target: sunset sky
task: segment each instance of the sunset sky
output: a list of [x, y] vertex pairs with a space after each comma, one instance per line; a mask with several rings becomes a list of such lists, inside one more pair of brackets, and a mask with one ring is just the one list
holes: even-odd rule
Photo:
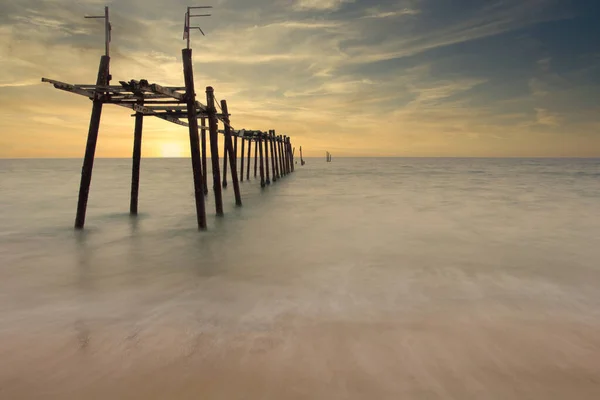
[[[102, 21], [83, 19], [84, 15], [102, 15], [104, 5], [110, 6], [112, 27], [111, 71], [115, 85], [120, 80], [143, 79], [164, 85], [183, 85], [181, 50], [185, 6], [213, 4], [212, 16], [198, 21], [208, 36], [192, 33], [196, 88], [202, 102], [206, 85], [214, 86], [217, 99], [227, 99], [235, 128], [269, 130], [292, 136], [295, 146], [302, 145], [306, 156], [321, 156], [326, 149], [339, 156], [600, 156], [600, 1], [592, 0], [214, 0], [210, 3], [190, 3], [178, 0], [123, 0], [110, 2], [94, 0], [0, 0], [0, 157], [83, 157], [91, 107], [91, 101], [40, 83], [41, 76], [71, 83], [93, 83], [104, 47]], [[104, 109], [97, 151], [99, 157], [131, 157], [133, 121], [126, 109], [108, 105]], [[143, 157], [190, 155], [187, 128], [147, 117], [144, 130]]]

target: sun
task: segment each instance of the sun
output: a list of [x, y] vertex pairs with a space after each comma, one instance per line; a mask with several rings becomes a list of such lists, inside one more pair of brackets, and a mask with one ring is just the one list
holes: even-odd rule
[[183, 156], [183, 148], [181, 144], [176, 142], [165, 142], [160, 145], [160, 156], [164, 158], [175, 158]]

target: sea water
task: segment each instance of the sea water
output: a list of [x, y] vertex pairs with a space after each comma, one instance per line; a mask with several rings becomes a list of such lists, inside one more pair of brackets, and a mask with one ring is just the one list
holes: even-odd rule
[[129, 217], [130, 159], [96, 159], [84, 231], [73, 230], [82, 160], [0, 160], [0, 399], [93, 399], [124, 398], [147, 399], [600, 399], [600, 159], [509, 159], [335, 158], [331, 164], [316, 158], [262, 190], [251, 167], [250, 178], [241, 183], [243, 207], [235, 207], [231, 176], [224, 195], [225, 216], [216, 218], [212, 186], [206, 200], [208, 231], [197, 231], [190, 159], [142, 159], [139, 216]]

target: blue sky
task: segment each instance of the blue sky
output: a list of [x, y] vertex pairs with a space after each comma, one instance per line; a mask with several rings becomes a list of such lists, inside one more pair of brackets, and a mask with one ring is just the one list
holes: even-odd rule
[[[212, 18], [199, 21], [208, 36], [192, 36], [197, 88], [214, 85], [218, 99], [227, 98], [235, 127], [253, 129], [275, 129], [292, 137], [311, 155], [321, 155], [325, 148], [341, 156], [600, 156], [600, 23], [600, 5], [594, 1], [524, 0], [401, 0], [397, 1], [325, 0], [215, 0]], [[67, 0], [5, 0], [0, 6], [0, 114], [0, 157], [27, 156], [79, 157], [83, 152], [90, 106], [88, 101], [39, 84], [41, 75], [71, 83], [93, 82], [102, 48], [102, 24], [81, 18], [86, 14], [101, 14], [105, 3], [94, 0], [74, 2]], [[157, 83], [178, 85], [182, 83], [180, 52], [184, 44], [181, 37], [186, 1], [123, 0], [110, 2], [113, 27], [112, 73], [115, 81], [144, 78]], [[106, 108], [98, 150], [99, 156], [130, 156], [132, 121], [127, 111]], [[165, 155], [164, 148], [186, 155], [186, 129], [158, 121], [148, 122], [143, 153], [150, 156]]]

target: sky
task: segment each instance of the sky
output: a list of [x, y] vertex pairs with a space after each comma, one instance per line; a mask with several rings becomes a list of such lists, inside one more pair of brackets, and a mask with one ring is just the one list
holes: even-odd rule
[[[112, 81], [142, 79], [163, 85], [183, 86], [181, 56], [184, 13], [188, 5], [213, 5], [212, 17], [198, 20], [207, 36], [192, 32], [192, 42], [196, 90], [202, 102], [206, 85], [214, 86], [217, 99], [227, 99], [235, 129], [273, 130], [291, 136], [295, 146], [303, 146], [305, 156], [322, 156], [327, 149], [336, 156], [483, 157], [600, 157], [600, 2], [596, 0], [225, 0], [191, 4], [178, 0], [0, 0], [0, 157], [83, 157], [91, 108], [89, 99], [54, 89], [39, 81], [44, 77], [77, 84], [95, 82], [99, 59], [104, 51], [103, 22], [82, 18], [86, 15], [102, 15], [105, 4], [110, 7], [112, 28], [111, 61]], [[109, 105], [104, 107], [96, 156], [101, 157], [131, 157], [134, 120], [126, 109]], [[144, 119], [143, 157], [189, 156], [188, 129], [153, 118]]]

